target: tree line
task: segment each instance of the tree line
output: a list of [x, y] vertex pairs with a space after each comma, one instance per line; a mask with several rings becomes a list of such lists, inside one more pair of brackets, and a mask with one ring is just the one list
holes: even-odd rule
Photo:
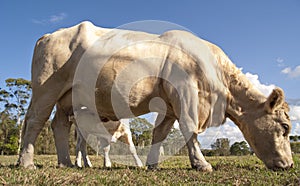
[[[19, 150], [20, 150], [22, 125], [31, 95], [31, 82], [21, 78], [14, 79], [14, 78], [5, 79], [5, 87], [0, 87], [0, 155], [13, 155], [18, 154]], [[219, 138], [211, 145], [211, 149], [202, 149], [203, 155], [210, 156], [244, 155], [250, 154], [251, 150], [245, 141], [232, 143], [231, 147], [228, 138]], [[138, 152], [151, 144], [153, 125], [144, 118], [137, 117], [130, 120], [130, 127], [134, 144], [138, 147]], [[56, 154], [54, 139], [51, 127], [51, 119], [49, 119], [42, 130], [35, 144], [35, 154]], [[180, 148], [179, 144], [185, 141], [179, 129], [173, 128], [162, 144], [165, 155], [187, 155], [188, 153], [187, 147]], [[300, 153], [300, 136], [294, 135], [296, 136], [290, 136], [291, 145], [293, 153]], [[70, 153], [75, 154], [76, 141], [75, 137], [75, 127], [72, 125], [70, 132], [69, 145], [70, 143]], [[111, 154], [118, 154], [120, 149], [117, 145], [112, 145]], [[88, 150], [89, 154], [96, 154], [95, 150], [89, 147]]]

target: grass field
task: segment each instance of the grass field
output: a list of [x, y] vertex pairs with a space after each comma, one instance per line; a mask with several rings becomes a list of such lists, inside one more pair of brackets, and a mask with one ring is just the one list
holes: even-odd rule
[[5, 185], [300, 185], [300, 155], [294, 155], [295, 165], [293, 169], [286, 171], [271, 171], [265, 168], [262, 162], [254, 156], [230, 157], [207, 157], [207, 159], [212, 165], [215, 170], [211, 173], [198, 172], [190, 168], [188, 157], [176, 156], [169, 158], [160, 164], [160, 170], [150, 171], [122, 165], [118, 164], [113, 164], [113, 168], [109, 170], [102, 168], [102, 157], [91, 156], [91, 160], [94, 164], [94, 168], [76, 169], [78, 168], [56, 168], [57, 160], [55, 155], [47, 156], [35, 156], [35, 162], [38, 168], [35, 170], [29, 170], [17, 167], [14, 164], [18, 156], [0, 156], [0, 184]]

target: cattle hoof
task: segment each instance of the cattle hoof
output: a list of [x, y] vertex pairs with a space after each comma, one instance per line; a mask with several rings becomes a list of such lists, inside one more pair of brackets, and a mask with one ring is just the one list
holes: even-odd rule
[[104, 165], [105, 168], [110, 169], [111, 169], [112, 166], [111, 162], [106, 162]]
[[83, 168], [82, 165], [75, 164], [75, 167], [78, 168]]
[[137, 163], [136, 161], [137, 167], [142, 168], [143, 167], [143, 163], [141, 161], [137, 161]]
[[87, 168], [92, 168], [93, 167], [90, 163], [89, 165], [84, 166]]
[[147, 165], [147, 170], [158, 170], [159, 169], [157, 164], [153, 164], [151, 165]]
[[37, 168], [34, 164], [30, 164], [24, 167], [25, 168], [31, 170], [36, 170]]
[[192, 166], [192, 168], [198, 170], [196, 171], [207, 172], [212, 172], [213, 170], [212, 166], [209, 164], [205, 165], [204, 166], [202, 165]]
[[58, 168], [70, 168], [77, 167], [75, 165], [71, 164], [67, 164], [59, 163], [58, 166]]

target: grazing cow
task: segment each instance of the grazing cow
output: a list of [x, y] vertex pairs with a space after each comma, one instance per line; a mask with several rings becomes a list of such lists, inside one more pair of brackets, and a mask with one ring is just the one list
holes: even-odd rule
[[[88, 133], [101, 133], [101, 137], [106, 135], [102, 127], [97, 125], [99, 118], [116, 121], [120, 119], [136, 116], [151, 112], [158, 112], [158, 116], [153, 130], [152, 145], [146, 161], [148, 168], [155, 168], [158, 163], [160, 145], [171, 129], [175, 120], [178, 120], [180, 129], [184, 136], [187, 144], [192, 168], [202, 171], [212, 171], [212, 167], [205, 159], [201, 152], [197, 139], [197, 134], [203, 132], [207, 127], [221, 125], [226, 117], [230, 118], [239, 128], [255, 153], [265, 164], [269, 169], [286, 169], [293, 166], [293, 162], [288, 135], [291, 129], [291, 124], [288, 114], [288, 107], [284, 99], [284, 92], [279, 88], [275, 88], [270, 96], [266, 97], [253, 86], [242, 72], [236, 67], [219, 47], [186, 31], [172, 30], [159, 35], [141, 32], [117, 29], [108, 29], [94, 26], [91, 22], [82, 22], [80, 24], [45, 35], [36, 42], [32, 63], [32, 96], [31, 103], [25, 117], [22, 149], [18, 161], [19, 165], [29, 168], [34, 168], [33, 158], [35, 141], [56, 103], [66, 92], [70, 91], [74, 92], [73, 106], [74, 110], [84, 106], [88, 107], [94, 115], [92, 123], [83, 122], [78, 125]], [[63, 125], [67, 120], [67, 115], [61, 111], [59, 119], [54, 119], [54, 130], [59, 162], [65, 165], [71, 164], [68, 158], [67, 142], [68, 126]], [[77, 121], [77, 113], [74, 112]]]
[[[143, 165], [137, 154], [136, 149], [132, 140], [131, 132], [129, 127], [119, 121], [107, 121], [102, 123], [107, 131], [112, 135], [107, 138], [98, 137], [97, 139], [99, 140], [104, 153], [104, 167], [111, 168], [111, 162], [109, 157], [110, 145], [111, 142], [116, 142], [117, 139], [122, 138], [125, 144], [127, 144], [137, 166], [142, 167]], [[64, 113], [69, 116], [69, 120], [70, 124], [74, 123], [76, 127], [77, 137], [76, 151], [76, 155], [75, 166], [82, 167], [81, 162], [82, 158], [85, 167], [93, 167], [88, 157], [87, 152], [86, 139], [87, 135], [84, 136], [77, 125], [77, 122], [73, 115], [72, 100], [72, 95], [70, 90], [58, 101], [56, 106], [57, 110], [56, 113]], [[89, 122], [90, 113], [88, 109], [84, 107], [82, 107], [79, 112], [84, 112], [84, 122]], [[51, 125], [54, 131], [54, 135], [57, 135], [57, 131], [58, 128], [54, 125]], [[57, 119], [58, 115], [54, 117]], [[64, 166], [61, 163], [60, 166]], [[82, 118], [78, 118], [82, 120]], [[55, 122], [51, 123], [55, 124]], [[57, 151], [60, 152], [60, 150]]]

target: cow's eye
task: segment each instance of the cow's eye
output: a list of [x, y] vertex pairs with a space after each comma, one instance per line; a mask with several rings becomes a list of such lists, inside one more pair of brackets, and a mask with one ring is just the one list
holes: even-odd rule
[[281, 125], [284, 130], [284, 136], [287, 136], [289, 132], [289, 125], [285, 123], [281, 124]]

